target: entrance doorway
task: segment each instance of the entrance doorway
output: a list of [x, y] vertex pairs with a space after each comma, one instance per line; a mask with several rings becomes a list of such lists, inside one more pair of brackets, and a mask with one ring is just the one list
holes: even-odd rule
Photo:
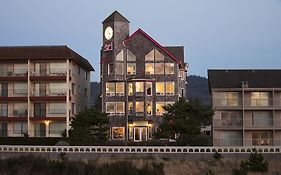
[[136, 142], [147, 141], [147, 127], [134, 127], [134, 141]]

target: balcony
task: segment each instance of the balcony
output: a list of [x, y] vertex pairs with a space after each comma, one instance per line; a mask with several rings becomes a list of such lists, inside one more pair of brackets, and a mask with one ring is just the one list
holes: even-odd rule
[[272, 117], [260, 117], [255, 119], [253, 118], [248, 118], [244, 119], [245, 124], [244, 122], [245, 129], [273, 129], [273, 121]]
[[238, 129], [238, 130], [242, 129], [242, 123], [243, 125], [242, 118], [228, 118], [226, 119], [214, 119], [213, 121], [213, 125], [214, 129], [220, 129], [233, 130]]
[[32, 91], [31, 90], [30, 96], [30, 100], [33, 101], [66, 101], [66, 97], [67, 93], [66, 89], [38, 89], [40, 90]]
[[230, 109], [238, 109], [242, 108], [242, 103], [241, 99], [228, 99], [218, 98], [214, 98], [213, 101], [213, 107], [215, 108]]
[[30, 80], [33, 81], [66, 81], [66, 77], [67, 73], [66, 68], [49, 68], [51, 69], [39, 70], [30, 70]]
[[245, 99], [245, 103], [244, 105], [245, 109], [269, 109], [273, 108], [273, 103], [272, 98], [267, 98], [269, 99]]
[[0, 70], [0, 81], [27, 81], [27, 76], [28, 74], [26, 69], [13, 69], [15, 70], [10, 70], [6, 71]]
[[27, 90], [28, 89], [2, 89], [0, 92], [0, 101], [26, 101], [28, 100], [27, 95], [28, 95]]

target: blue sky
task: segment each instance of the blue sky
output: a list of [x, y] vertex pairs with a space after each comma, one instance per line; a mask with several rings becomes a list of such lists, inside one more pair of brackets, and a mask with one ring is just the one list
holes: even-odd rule
[[2, 0], [0, 3], [0, 46], [13, 45], [67, 45], [79, 53], [90, 61], [96, 70], [92, 77], [92, 81], [99, 81], [99, 53], [102, 43], [102, 21], [116, 9], [125, 16], [130, 22], [130, 32], [132, 33], [139, 28], [141, 28], [162, 45], [183, 45], [185, 48], [185, 59], [189, 64], [188, 74], [194, 74], [207, 77], [207, 69], [212, 68], [277, 68], [281, 69], [281, 0], [177, 0], [173, 1], [153, 0], [142, 0], [138, 1], [132, 0], [49, 0], [45, 1], [33, 0]]

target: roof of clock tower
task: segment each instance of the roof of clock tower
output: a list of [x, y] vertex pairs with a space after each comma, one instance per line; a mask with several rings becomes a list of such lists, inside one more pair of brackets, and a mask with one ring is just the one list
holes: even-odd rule
[[122, 15], [117, 11], [114, 11], [111, 15], [106, 18], [102, 23], [104, 24], [105, 23], [115, 21], [128, 22], [129, 24], [129, 21]]

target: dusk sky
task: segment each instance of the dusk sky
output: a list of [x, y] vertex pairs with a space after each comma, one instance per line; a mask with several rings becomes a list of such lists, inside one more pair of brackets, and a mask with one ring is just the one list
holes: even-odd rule
[[207, 69], [214, 68], [276, 68], [281, 69], [281, 0], [177, 0], [173, 1], [153, 0], [76, 0], [2, 0], [0, 3], [0, 46], [34, 45], [67, 45], [74, 50], [89, 60], [96, 70], [92, 75], [92, 81], [99, 81], [99, 52], [102, 45], [102, 21], [115, 10], [119, 11], [124, 16], [130, 21], [130, 34], [140, 28], [142, 29], [163, 46], [178, 45], [183, 45], [185, 48], [185, 61], [189, 64], [188, 75], [192, 74], [207, 77]]

